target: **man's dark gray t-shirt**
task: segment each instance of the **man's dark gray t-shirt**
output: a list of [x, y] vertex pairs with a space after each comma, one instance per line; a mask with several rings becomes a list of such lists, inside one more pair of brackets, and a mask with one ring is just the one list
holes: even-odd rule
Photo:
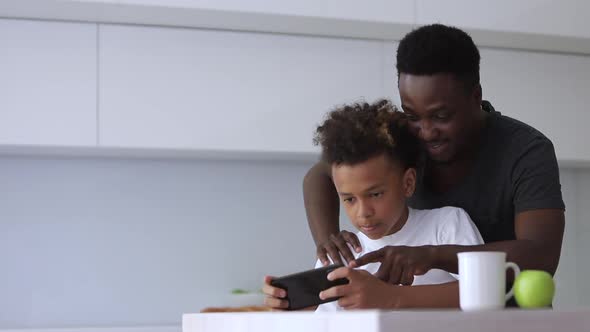
[[524, 211], [536, 209], [565, 209], [562, 197], [558, 166], [553, 146], [550, 140], [537, 130], [521, 122], [502, 115], [494, 110], [487, 101], [481, 105], [489, 114], [479, 150], [471, 172], [459, 183], [444, 193], [436, 193], [428, 189], [428, 181], [425, 177], [423, 170], [419, 171], [416, 192], [408, 203], [411, 207], [419, 209], [430, 209], [445, 206], [455, 206], [465, 209], [478, 228], [485, 242], [491, 242], [515, 239], [514, 223], [515, 215]]

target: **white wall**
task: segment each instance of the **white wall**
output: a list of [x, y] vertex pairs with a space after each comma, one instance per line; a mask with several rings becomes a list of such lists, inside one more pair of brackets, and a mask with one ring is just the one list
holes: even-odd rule
[[301, 193], [301, 179], [311, 164], [270, 162], [95, 159], [47, 159], [2, 157], [0, 164], [0, 328], [35, 327], [154, 325], [179, 324], [183, 312], [196, 312], [204, 306], [231, 304], [227, 298], [232, 288], [259, 289], [264, 273], [279, 275], [311, 267], [315, 263], [313, 242], [307, 227]]
[[[148, 326], [180, 324], [181, 313], [196, 312], [206, 306], [231, 304], [228, 296], [232, 288], [257, 289], [264, 274], [280, 275], [310, 267], [314, 262], [314, 246], [306, 224], [301, 191], [301, 178], [311, 164], [292, 162], [270, 162], [57, 158], [25, 158], [1, 157], [0, 162], [0, 271], [0, 328], [91, 326]], [[587, 239], [590, 234], [590, 227], [585, 219], [584, 202], [590, 199], [590, 171], [565, 169], [561, 175], [567, 210], [566, 234], [561, 262], [557, 274], [557, 294], [555, 306], [560, 308], [590, 305], [590, 285], [584, 281], [590, 277], [586, 254], [590, 251]], [[342, 224], [350, 227], [344, 218]]]

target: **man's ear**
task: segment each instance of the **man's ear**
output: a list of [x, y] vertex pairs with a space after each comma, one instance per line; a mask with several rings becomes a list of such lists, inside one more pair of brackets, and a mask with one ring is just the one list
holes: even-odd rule
[[416, 169], [414, 168], [408, 168], [404, 173], [402, 181], [403, 186], [404, 194], [407, 198], [411, 197], [414, 193], [416, 186]]
[[474, 102], [478, 107], [481, 105], [482, 101], [482, 89], [481, 84], [477, 84], [477, 85], [474, 89], [472, 97], [473, 97]]

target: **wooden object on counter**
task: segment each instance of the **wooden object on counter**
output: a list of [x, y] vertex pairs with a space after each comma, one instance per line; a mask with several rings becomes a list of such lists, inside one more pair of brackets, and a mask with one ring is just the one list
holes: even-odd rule
[[202, 313], [211, 313], [232, 312], [264, 312], [273, 310], [269, 307], [263, 306], [241, 306], [239, 307], [209, 307], [205, 308], [200, 311]]

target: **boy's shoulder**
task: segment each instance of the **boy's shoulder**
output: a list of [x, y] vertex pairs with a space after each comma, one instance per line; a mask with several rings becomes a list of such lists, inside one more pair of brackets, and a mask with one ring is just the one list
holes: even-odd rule
[[465, 217], [469, 218], [465, 210], [461, 208], [452, 206], [445, 206], [440, 208], [430, 209], [412, 209], [414, 214], [417, 219], [424, 219], [441, 221], [452, 220], [458, 220], [465, 219]]

